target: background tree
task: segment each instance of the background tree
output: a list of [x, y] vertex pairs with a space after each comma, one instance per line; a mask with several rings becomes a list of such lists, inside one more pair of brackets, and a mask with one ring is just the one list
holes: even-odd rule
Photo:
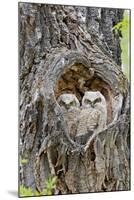
[[[128, 82], [123, 73], [121, 67], [121, 53], [120, 40], [121, 30], [114, 31], [113, 28], [117, 24], [122, 21], [124, 10], [120, 9], [104, 8], [95, 8], [72, 6], [19, 3], [19, 50], [20, 62], [19, 66], [20, 74], [20, 134], [19, 138], [20, 146], [20, 167], [19, 180], [21, 185], [34, 190], [43, 191], [46, 181], [51, 177], [57, 177], [56, 186], [53, 190], [53, 194], [59, 194], [104, 191], [130, 190], [129, 164], [130, 156], [130, 125], [129, 86]], [[79, 139], [79, 144], [72, 140], [68, 132], [68, 128], [62, 112], [57, 102], [57, 98], [62, 94], [66, 92], [74, 93], [80, 101], [87, 90], [98, 90], [106, 97], [108, 117], [106, 129], [97, 135], [93, 134], [90, 138], [88, 134]]]

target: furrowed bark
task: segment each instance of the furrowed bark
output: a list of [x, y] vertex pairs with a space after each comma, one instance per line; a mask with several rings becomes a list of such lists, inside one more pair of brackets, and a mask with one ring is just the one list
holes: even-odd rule
[[[20, 163], [20, 173], [19, 182], [26, 187], [30, 187], [34, 190], [42, 191], [48, 177], [53, 176], [57, 176], [57, 184], [54, 194], [61, 194], [91, 192], [104, 191], [130, 190], [130, 103], [129, 84], [122, 71], [121, 66], [120, 32], [116, 33], [113, 30], [113, 26], [122, 20], [124, 10], [118, 9], [93, 8], [85, 7], [56, 5], [52, 5], [25, 3], [19, 3], [19, 50], [20, 60], [19, 67], [20, 75], [19, 79], [20, 83], [20, 115], [19, 120], [20, 132], [19, 139], [20, 141], [19, 152], [21, 159], [26, 159], [29, 161], [24, 164]], [[98, 90], [106, 97], [108, 117], [106, 129], [96, 135], [87, 134], [83, 138], [79, 138], [79, 144], [70, 137], [65, 119], [60, 107], [57, 102], [57, 98], [66, 91], [74, 93], [80, 101], [85, 92], [89, 90]]]

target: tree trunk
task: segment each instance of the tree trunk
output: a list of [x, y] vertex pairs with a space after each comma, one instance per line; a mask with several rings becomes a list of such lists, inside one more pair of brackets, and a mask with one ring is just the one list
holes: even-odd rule
[[[72, 6], [50, 5], [26, 3], [19, 3], [19, 58], [20, 104], [20, 124], [20, 137], [19, 153], [21, 160], [27, 159], [27, 163], [20, 162], [19, 182], [26, 187], [30, 187], [34, 190], [42, 191], [48, 177], [57, 176], [57, 185], [54, 194], [62, 194], [105, 191], [130, 190], [130, 122], [129, 85], [127, 80], [121, 70], [121, 61], [120, 32], [116, 33], [113, 30], [113, 26], [122, 20], [124, 10], [119, 9], [95, 8]], [[74, 93], [81, 102], [85, 91], [100, 91], [104, 96], [107, 103], [107, 127], [98, 133], [87, 133], [76, 139], [72, 139], [63, 113], [56, 99], [62, 94], [67, 93]]]

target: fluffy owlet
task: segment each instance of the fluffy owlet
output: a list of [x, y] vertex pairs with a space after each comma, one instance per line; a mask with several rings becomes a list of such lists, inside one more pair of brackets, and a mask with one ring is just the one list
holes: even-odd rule
[[59, 97], [57, 101], [61, 107], [64, 114], [64, 117], [68, 126], [69, 134], [72, 139], [74, 139], [75, 136], [77, 131], [78, 120], [78, 116], [80, 112], [80, 104], [77, 98], [74, 94], [63, 94], [60, 96]]
[[89, 133], [99, 132], [103, 130], [106, 126], [107, 120], [107, 108], [106, 101], [103, 95], [98, 91], [86, 91], [82, 100], [82, 105], [81, 110], [78, 121], [79, 121], [78, 123], [77, 136], [81, 136], [86, 134]]

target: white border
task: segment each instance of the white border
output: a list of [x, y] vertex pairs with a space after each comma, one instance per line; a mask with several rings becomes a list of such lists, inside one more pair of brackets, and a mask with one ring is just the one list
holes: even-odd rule
[[[18, 0], [12, 0], [8, 1], [4, 0], [0, 4], [0, 96], [0, 159], [0, 200], [11, 200], [17, 198], [16, 194], [18, 185], [18, 168], [17, 164], [18, 156], [18, 151], [17, 147], [18, 143], [18, 122], [17, 124], [18, 116], [18, 4]], [[132, 9], [131, 13], [132, 17], [132, 24], [134, 24], [134, 7], [131, 0], [95, 0], [49, 0], [45, 1], [41, 0], [40, 1], [36, 0], [28, 0], [27, 2], [51, 3], [56, 4], [80, 5], [102, 7], [109, 7], [128, 8]], [[102, 198], [103, 200], [108, 199], [133, 199], [134, 193], [129, 191], [130, 192], [123, 192], [101, 193], [88, 194], [78, 195], [66, 195], [49, 197], [31, 198], [30, 199], [35, 199], [39, 200], [46, 199], [72, 199], [78, 199], [82, 198], [86, 200], [87, 199], [96, 199], [100, 200]], [[132, 156], [132, 160], [131, 165], [134, 166], [133, 151], [134, 150], [133, 146], [134, 136], [133, 132], [134, 126], [134, 104], [132, 100], [131, 111], [132, 109], [132, 118], [131, 122], [132, 126], [131, 130]], [[131, 96], [133, 100], [134, 98], [134, 56], [132, 56], [131, 82]], [[134, 51], [134, 29], [132, 25], [132, 54]], [[134, 192], [134, 182], [132, 178], [132, 189]], [[134, 177], [134, 171], [132, 167], [132, 177]]]

